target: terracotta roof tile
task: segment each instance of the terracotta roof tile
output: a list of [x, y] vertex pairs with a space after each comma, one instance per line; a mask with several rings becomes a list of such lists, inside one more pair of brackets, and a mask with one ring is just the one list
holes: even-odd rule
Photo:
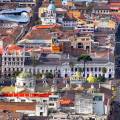
[[38, 39], [47, 40], [51, 39], [52, 35], [51, 35], [49, 30], [43, 30], [45, 29], [40, 30], [42, 29], [36, 29], [38, 30], [33, 30], [24, 37], [24, 39]]
[[34, 111], [35, 109], [35, 107], [36, 103], [27, 103], [23, 102], [25, 103], [21, 102], [0, 102], [0, 110], [7, 110], [16, 112], [16, 110], [30, 110]]

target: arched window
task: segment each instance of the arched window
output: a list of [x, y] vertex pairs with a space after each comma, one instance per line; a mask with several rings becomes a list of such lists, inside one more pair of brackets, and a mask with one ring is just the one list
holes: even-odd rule
[[82, 43], [78, 43], [78, 48], [83, 48], [83, 44]]

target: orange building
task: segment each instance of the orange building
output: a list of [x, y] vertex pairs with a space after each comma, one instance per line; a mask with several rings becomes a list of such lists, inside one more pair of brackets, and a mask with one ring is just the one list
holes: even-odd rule
[[69, 9], [68, 14], [74, 17], [75, 18], [80, 18], [81, 14], [80, 11], [76, 10], [70, 10]]
[[73, 104], [73, 101], [71, 99], [67, 98], [63, 98], [59, 100], [60, 104], [62, 105], [66, 105]]

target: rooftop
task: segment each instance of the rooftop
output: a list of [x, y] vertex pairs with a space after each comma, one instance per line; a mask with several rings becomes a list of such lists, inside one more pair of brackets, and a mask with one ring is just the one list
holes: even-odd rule
[[0, 102], [0, 110], [7, 110], [15, 112], [18, 110], [29, 110], [34, 111], [35, 109], [36, 103], [32, 103], [18, 102]]

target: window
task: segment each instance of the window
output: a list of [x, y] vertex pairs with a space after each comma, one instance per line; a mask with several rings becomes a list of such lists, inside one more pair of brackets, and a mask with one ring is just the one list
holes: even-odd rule
[[99, 66], [99, 71], [100, 73], [101, 69]]
[[95, 68], [95, 73], [97, 70], [97, 68]]
[[44, 73], [44, 70], [42, 70], [42, 73]]
[[47, 102], [47, 100], [43, 100], [43, 102]]
[[71, 68], [72, 73], [73, 72], [73, 68]]
[[65, 77], [68, 77], [68, 74], [65, 74]]
[[101, 77], [101, 74], [99, 74], [99, 77]]
[[102, 101], [102, 96], [94, 96], [93, 100], [96, 101]]
[[32, 87], [32, 83], [30, 83], [30, 87]]
[[54, 103], [49, 103], [49, 106], [54, 106]]
[[89, 38], [86, 38], [86, 41], [89, 41]]
[[10, 102], [14, 102], [15, 100], [14, 99], [10, 99]]
[[15, 61], [15, 58], [13, 58], [13, 61]]
[[95, 74], [95, 77], [97, 77], [97, 74]]
[[22, 99], [21, 102], [25, 102], [25, 99]]
[[77, 70], [77, 68], [75, 68], [75, 73]]
[[91, 71], [93, 71], [93, 68], [91, 68]]
[[27, 83], [23, 83], [23, 86], [27, 85], [25, 84]]
[[43, 116], [43, 112], [40, 112], [40, 116]]
[[19, 58], [17, 58], [17, 61], [19, 61]]
[[36, 100], [32, 100], [32, 102], [36, 102]]
[[113, 75], [109, 74], [109, 78], [113, 77], [111, 76]]
[[89, 72], [89, 68], [87, 68], [88, 73]]
[[83, 44], [82, 43], [78, 43], [78, 48], [83, 48]]

